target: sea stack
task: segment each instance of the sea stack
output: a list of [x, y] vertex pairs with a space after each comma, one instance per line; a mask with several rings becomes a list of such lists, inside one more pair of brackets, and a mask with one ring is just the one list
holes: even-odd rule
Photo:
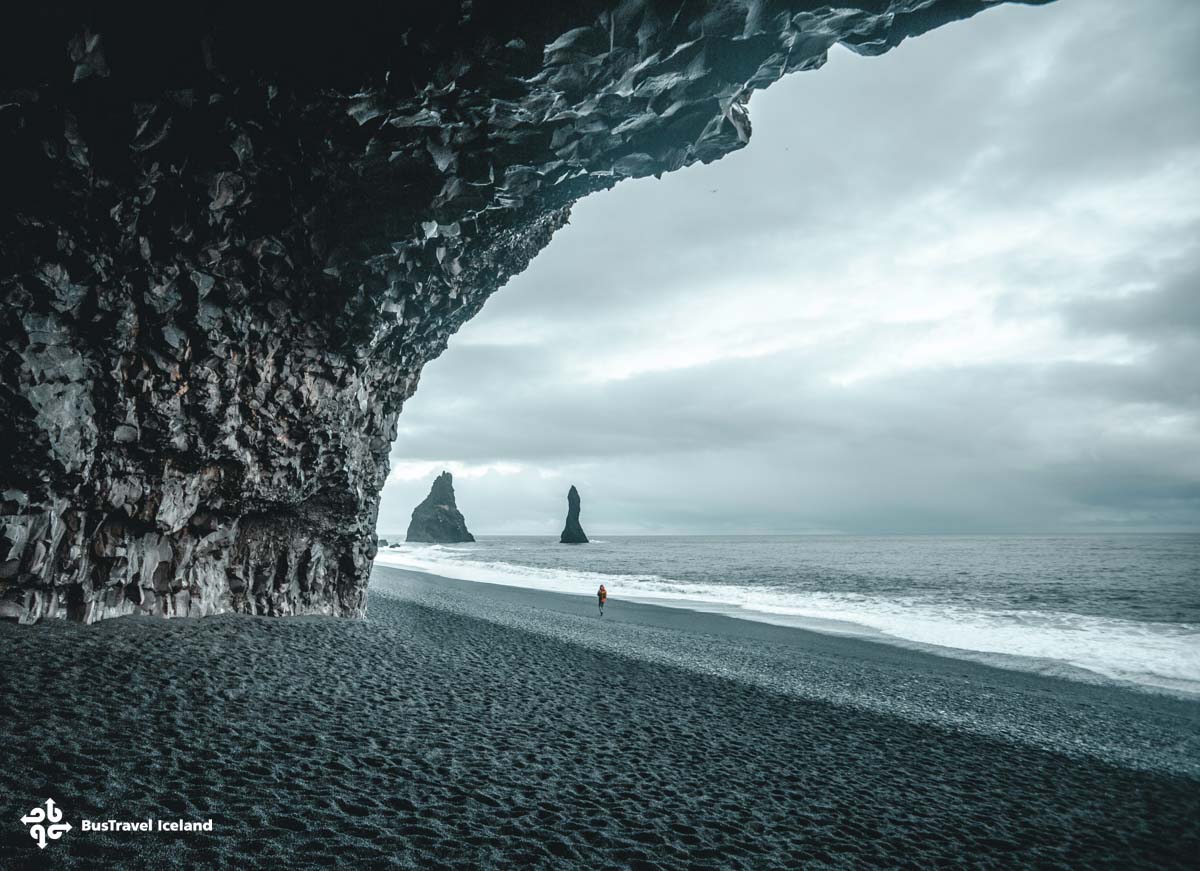
[[580, 497], [577, 489], [573, 484], [568, 491], [568, 511], [565, 526], [560, 538], [560, 543], [575, 544], [588, 543], [588, 539], [579, 522], [580, 508]]
[[463, 516], [456, 506], [452, 476], [447, 470], [434, 480], [428, 496], [414, 509], [406, 538], [407, 542], [446, 543], [474, 542], [475, 538], [468, 530]]

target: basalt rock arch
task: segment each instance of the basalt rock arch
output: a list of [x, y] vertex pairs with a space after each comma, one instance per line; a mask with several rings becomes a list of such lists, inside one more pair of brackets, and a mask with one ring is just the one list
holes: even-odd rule
[[991, 0], [858, 0], [833, 5], [802, 0], [432, 0], [414, 3], [347, 2], [317, 13], [271, 4], [51, 3], [7, 13], [0, 50], [0, 615], [29, 622], [52, 617], [88, 621], [124, 614], [203, 615], [221, 611], [361, 616], [374, 545], [374, 519], [398, 416], [425, 363], [445, 349], [447, 338], [550, 241], [576, 199], [627, 178], [660, 174], [741, 148], [750, 137], [747, 98], [787, 73], [818, 68], [835, 42], [867, 55], [885, 52], [904, 39], [993, 6]]

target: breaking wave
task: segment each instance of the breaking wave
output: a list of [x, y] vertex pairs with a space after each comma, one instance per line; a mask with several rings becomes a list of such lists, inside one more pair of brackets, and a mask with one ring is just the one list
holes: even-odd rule
[[737, 618], [794, 626], [830, 633], [857, 635], [984, 661], [998, 665], [1086, 679], [1090, 675], [1191, 695], [1200, 695], [1200, 624], [1150, 622], [1049, 610], [973, 608], [931, 601], [928, 597], [795, 589], [744, 583], [696, 583], [649, 574], [618, 574], [559, 567], [537, 567], [484, 558], [476, 546], [401, 545], [382, 549], [375, 562], [457, 579], [589, 596], [604, 582], [613, 601], [624, 599], [720, 613]]

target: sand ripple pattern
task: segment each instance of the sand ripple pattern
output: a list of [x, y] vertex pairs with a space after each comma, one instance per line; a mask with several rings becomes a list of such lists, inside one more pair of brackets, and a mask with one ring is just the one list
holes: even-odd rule
[[[48, 859], [57, 867], [204, 867], [591, 868], [600, 869], [996, 866], [1105, 863], [1117, 867], [1181, 867], [1199, 854], [1200, 786], [1195, 779], [1119, 766], [779, 692], [472, 617], [413, 593], [425, 603], [374, 595], [366, 623], [309, 617], [280, 620], [236, 616], [170, 622], [134, 617], [97, 625], [0, 626], [0, 717], [6, 732], [0, 752], [1, 867]], [[214, 817], [213, 835], [68, 835], [40, 855], [17, 821], [20, 811], [52, 795], [70, 818]], [[680, 644], [714, 645], [715, 639], [660, 627]], [[547, 621], [595, 620], [549, 612], [528, 617]]]

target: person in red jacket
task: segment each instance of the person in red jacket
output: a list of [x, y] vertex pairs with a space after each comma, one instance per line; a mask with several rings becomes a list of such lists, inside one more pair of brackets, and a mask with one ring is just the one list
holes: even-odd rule
[[607, 597], [607, 592], [605, 586], [601, 584], [597, 593], [599, 610], [600, 615], [603, 616], [603, 612]]

